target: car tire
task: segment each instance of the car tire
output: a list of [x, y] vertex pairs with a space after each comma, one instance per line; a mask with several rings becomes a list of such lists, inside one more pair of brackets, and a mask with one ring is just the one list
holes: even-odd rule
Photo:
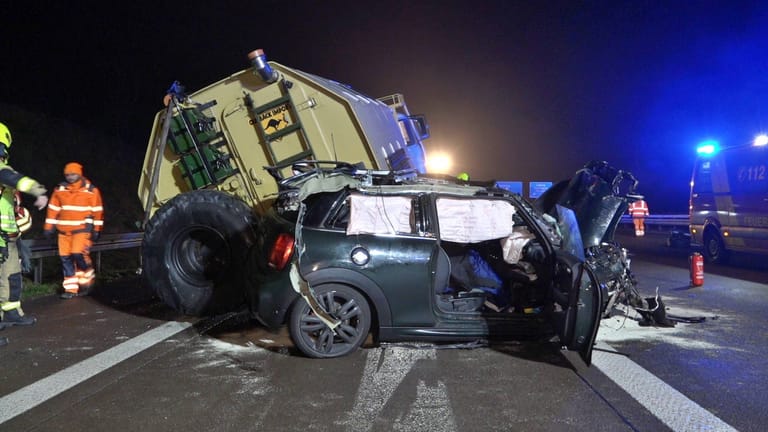
[[365, 341], [370, 330], [372, 318], [370, 307], [367, 300], [360, 292], [349, 286], [338, 284], [324, 284], [314, 288], [315, 296], [322, 307], [333, 317], [341, 320], [341, 324], [337, 327], [335, 332], [320, 320], [303, 298], [299, 298], [292, 308], [289, 320], [289, 331], [296, 348], [305, 355], [312, 358], [330, 358], [344, 356], [356, 351]]
[[723, 264], [728, 261], [728, 255], [729, 255], [721, 236], [715, 229], [710, 228], [710, 229], [705, 230], [703, 238], [703, 256], [708, 263]]
[[197, 316], [236, 310], [245, 303], [245, 289], [247, 278], [247, 258], [249, 250], [256, 240], [252, 224], [254, 219], [250, 209], [244, 202], [230, 195], [214, 190], [200, 190], [177, 195], [155, 213], [145, 228], [142, 247], [143, 273], [146, 282], [152, 286], [159, 298], [178, 312]]

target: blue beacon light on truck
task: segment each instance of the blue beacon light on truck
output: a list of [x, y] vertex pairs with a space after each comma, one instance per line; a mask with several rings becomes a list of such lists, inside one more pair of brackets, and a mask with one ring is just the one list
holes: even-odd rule
[[697, 155], [704, 157], [712, 156], [718, 152], [720, 148], [719, 142], [712, 140], [708, 140], [699, 144], [696, 150]]
[[768, 145], [768, 135], [764, 134], [759, 134], [761, 135], [756, 136], [753, 142], [753, 146], [764, 146]]

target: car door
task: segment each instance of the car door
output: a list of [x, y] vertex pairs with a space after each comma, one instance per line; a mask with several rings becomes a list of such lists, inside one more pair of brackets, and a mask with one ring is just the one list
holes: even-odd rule
[[314, 272], [335, 275], [337, 282], [346, 282], [365, 292], [379, 307], [378, 301], [382, 302], [391, 313], [391, 326], [429, 326], [434, 324], [434, 317], [431, 310], [432, 298], [431, 288], [433, 257], [437, 239], [421, 228], [419, 202], [411, 195], [384, 194], [354, 192], [340, 202], [340, 207], [331, 210], [332, 216], [320, 222], [320, 229], [306, 226], [302, 229], [303, 245], [303, 261], [306, 267], [304, 276], [309, 280]]
[[555, 311], [553, 315], [555, 329], [562, 343], [568, 350], [577, 352], [587, 365], [590, 365], [593, 346], [599, 326], [601, 314], [602, 294], [597, 277], [583, 261], [567, 252], [557, 251], [556, 256], [554, 286]]

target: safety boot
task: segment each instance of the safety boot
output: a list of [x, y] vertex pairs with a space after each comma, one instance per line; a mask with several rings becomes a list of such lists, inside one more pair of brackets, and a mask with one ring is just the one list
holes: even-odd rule
[[37, 321], [35, 317], [25, 315], [21, 315], [17, 309], [13, 309], [5, 312], [3, 318], [2, 323], [6, 324], [6, 326], [11, 326], [16, 325], [27, 326], [34, 325]]
[[59, 295], [59, 298], [62, 299], [66, 300], [71, 299], [77, 297], [82, 297], [87, 296], [89, 295], [89, 291], [85, 290], [87, 291], [81, 291], [76, 293], [70, 292], [64, 292]]

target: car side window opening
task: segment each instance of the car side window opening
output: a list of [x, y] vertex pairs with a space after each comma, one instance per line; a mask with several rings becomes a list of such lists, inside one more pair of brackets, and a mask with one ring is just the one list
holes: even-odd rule
[[339, 202], [343, 200], [347, 192], [343, 190], [340, 191], [321, 193], [311, 195], [305, 199], [306, 209], [302, 222], [304, 226], [313, 227], [331, 226], [335, 223], [334, 218], [337, 213], [333, 209], [339, 207]]
[[529, 313], [538, 309], [544, 302], [543, 290], [539, 286], [536, 268], [545, 262], [545, 252], [533, 234], [523, 225], [515, 207], [509, 201], [494, 199], [468, 199], [439, 197], [436, 201], [437, 217], [440, 235], [440, 244], [450, 260], [450, 277], [447, 287], [437, 287], [438, 305], [442, 310], [452, 312], [474, 312], [481, 311]]
[[348, 198], [345, 204], [348, 208], [348, 222], [346, 226], [346, 235], [364, 234], [383, 235], [424, 235], [417, 221], [417, 201], [410, 196], [391, 195], [369, 195], [353, 193]]

